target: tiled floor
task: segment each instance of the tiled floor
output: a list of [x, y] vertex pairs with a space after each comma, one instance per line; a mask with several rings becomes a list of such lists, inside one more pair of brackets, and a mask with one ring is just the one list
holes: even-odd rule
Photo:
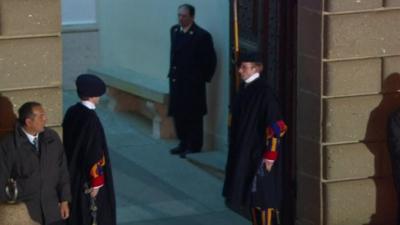
[[[168, 150], [176, 145], [176, 140], [159, 140], [152, 138], [151, 133], [150, 121], [132, 114], [112, 112], [107, 106], [107, 97], [96, 110], [104, 126], [106, 133], [110, 150], [117, 198], [117, 206], [118, 224], [123, 225], [232, 225], [245, 225], [251, 223], [226, 208], [221, 194], [222, 186], [222, 181], [198, 168], [188, 161], [169, 154]], [[64, 91], [64, 103], [65, 109], [77, 101], [75, 93], [70, 91]]]

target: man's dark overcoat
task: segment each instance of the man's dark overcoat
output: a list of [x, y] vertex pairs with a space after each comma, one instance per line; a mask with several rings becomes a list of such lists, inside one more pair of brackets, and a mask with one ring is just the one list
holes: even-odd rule
[[27, 206], [31, 218], [41, 224], [50, 224], [61, 220], [61, 216], [59, 203], [63, 201], [71, 201], [70, 184], [66, 159], [63, 146], [57, 133], [51, 129], [45, 128], [44, 132], [39, 134], [39, 153], [29, 141], [21, 126], [17, 123], [15, 131], [4, 137], [0, 143], [0, 197], [1, 201], [6, 201], [5, 188], [5, 184], [10, 177], [16, 179], [18, 190], [18, 201], [24, 202]]
[[170, 67], [168, 75], [170, 86], [170, 92], [169, 115], [175, 117], [201, 116], [207, 114], [206, 95], [206, 83], [210, 82], [215, 71], [216, 65], [216, 56], [211, 35], [207, 31], [195, 24], [194, 23], [186, 33], [182, 32], [180, 25], [173, 26], [170, 31], [171, 38], [170, 61]]

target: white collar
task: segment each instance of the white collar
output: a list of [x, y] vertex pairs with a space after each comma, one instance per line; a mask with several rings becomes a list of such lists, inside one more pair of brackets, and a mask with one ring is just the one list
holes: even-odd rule
[[254, 81], [255, 80], [260, 77], [260, 74], [258, 73], [256, 73], [252, 75], [244, 81], [246, 82], [244, 83], [248, 84]]
[[35, 135], [33, 135], [29, 133], [23, 128], [22, 129], [22, 130], [26, 135], [28, 138], [30, 142], [31, 143], [33, 144], [34, 142], [35, 137], [38, 141], [38, 139], [39, 133], [38, 133]]
[[185, 29], [184, 27], [180, 25], [180, 31], [186, 33], [190, 30], [194, 23], [193, 23], [190, 25]]
[[88, 109], [95, 110], [96, 108], [95, 104], [89, 101], [81, 101], [81, 105], [82, 104], [88, 108]]

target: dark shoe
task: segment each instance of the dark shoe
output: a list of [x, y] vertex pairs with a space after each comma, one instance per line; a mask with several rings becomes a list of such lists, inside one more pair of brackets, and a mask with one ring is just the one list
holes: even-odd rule
[[175, 155], [176, 155], [181, 153], [185, 150], [179, 146], [178, 146], [174, 148], [173, 147], [170, 151], [170, 154]]
[[197, 153], [201, 151], [202, 150], [194, 150], [190, 149], [186, 149], [180, 153], [180, 157], [182, 158], [186, 158], [186, 155], [189, 154]]

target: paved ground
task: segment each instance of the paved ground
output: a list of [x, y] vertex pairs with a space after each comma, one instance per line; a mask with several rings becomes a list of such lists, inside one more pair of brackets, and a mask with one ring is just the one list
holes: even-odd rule
[[[169, 155], [168, 150], [176, 145], [176, 140], [158, 140], [151, 137], [150, 121], [132, 114], [111, 112], [107, 107], [107, 97], [96, 110], [105, 128], [111, 155], [117, 199], [118, 225], [243, 225], [251, 224], [249, 222], [226, 208], [221, 194], [222, 186], [222, 180], [213, 176], [186, 160]], [[64, 91], [64, 103], [65, 109], [77, 101], [75, 93], [70, 91]]]

